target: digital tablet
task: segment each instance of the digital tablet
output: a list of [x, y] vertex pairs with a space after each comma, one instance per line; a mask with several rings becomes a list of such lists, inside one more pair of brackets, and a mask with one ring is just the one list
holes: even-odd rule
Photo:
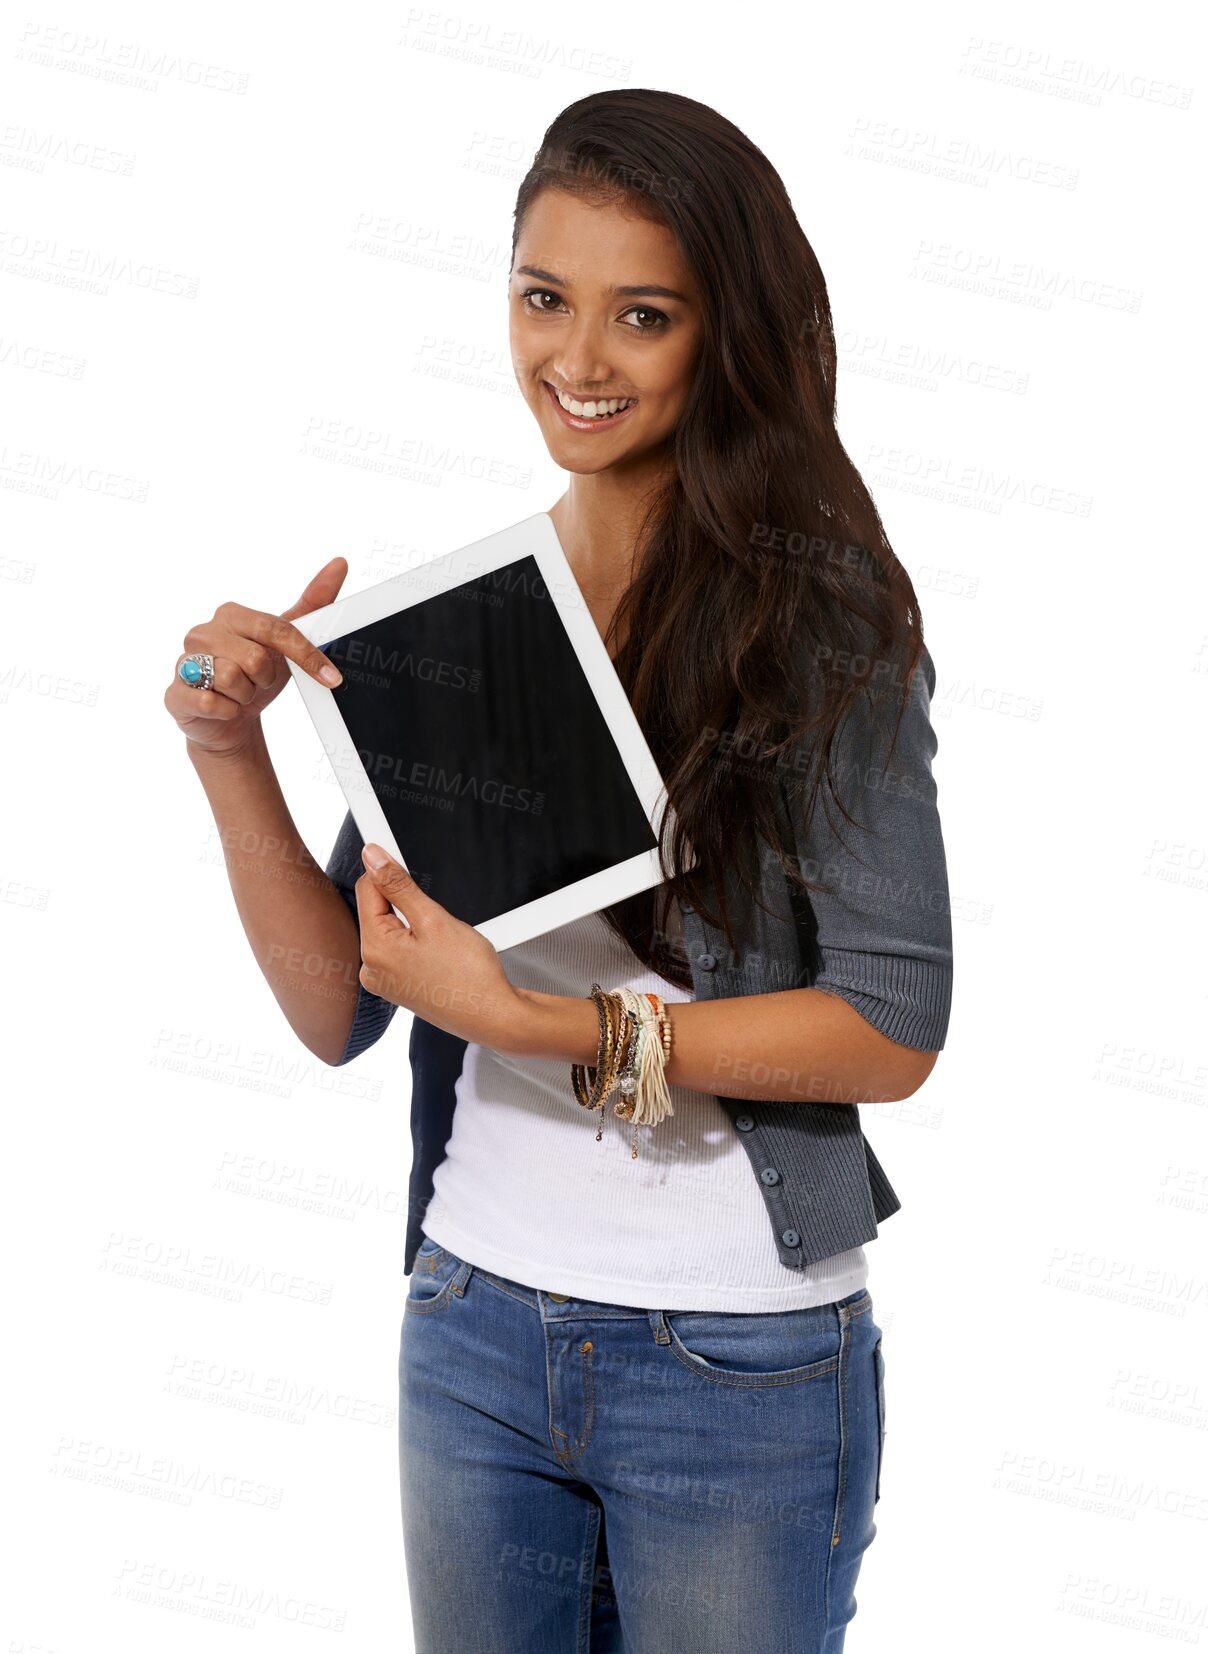
[[378, 843], [403, 864], [428, 894], [503, 950], [660, 883], [657, 830], [674, 826], [664, 782], [568, 563], [550, 515], [545, 512], [296, 619], [293, 623], [339, 667], [344, 681], [331, 690], [288, 662], [364, 840]]

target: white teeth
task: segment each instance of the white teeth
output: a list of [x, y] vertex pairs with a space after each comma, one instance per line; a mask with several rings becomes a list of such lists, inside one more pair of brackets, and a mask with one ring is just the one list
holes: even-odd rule
[[616, 398], [605, 401], [590, 401], [582, 404], [556, 390], [556, 394], [561, 405], [575, 417], [595, 418], [615, 413], [631, 405], [637, 399], [629, 398]]

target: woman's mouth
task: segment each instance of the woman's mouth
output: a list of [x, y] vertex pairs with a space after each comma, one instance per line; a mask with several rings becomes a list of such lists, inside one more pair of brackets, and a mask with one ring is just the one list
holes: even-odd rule
[[[607, 429], [623, 420], [638, 404], [638, 398], [604, 398], [594, 401], [580, 402], [569, 397], [563, 398], [547, 380], [542, 382], [554, 407], [562, 422], [569, 427], [578, 431], [593, 431]], [[568, 403], [579, 409], [579, 413], [572, 413]]]

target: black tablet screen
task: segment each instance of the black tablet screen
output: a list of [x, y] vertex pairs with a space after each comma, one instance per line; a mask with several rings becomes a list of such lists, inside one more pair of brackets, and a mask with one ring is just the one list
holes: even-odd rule
[[410, 872], [428, 893], [466, 923], [477, 924], [652, 848], [657, 841], [534, 558], [530, 555], [333, 640], [323, 648], [344, 674], [333, 698]]

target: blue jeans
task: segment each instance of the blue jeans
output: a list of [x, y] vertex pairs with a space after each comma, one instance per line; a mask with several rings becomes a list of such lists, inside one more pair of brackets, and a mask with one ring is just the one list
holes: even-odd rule
[[414, 1263], [401, 1331], [399, 1441], [404, 1549], [417, 1654], [735, 1654], [839, 1654], [856, 1607], [854, 1587], [863, 1553], [874, 1537], [885, 1426], [881, 1333], [867, 1288], [827, 1305], [800, 1310], [744, 1313], [679, 1312], [559, 1298], [473, 1266], [425, 1237]]

